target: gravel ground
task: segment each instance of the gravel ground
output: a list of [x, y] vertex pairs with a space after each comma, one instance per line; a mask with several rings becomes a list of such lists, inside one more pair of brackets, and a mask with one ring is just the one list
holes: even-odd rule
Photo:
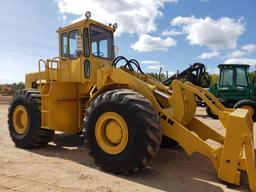
[[[0, 105], [0, 191], [22, 191], [26, 192], [31, 191], [59, 191], [63, 192], [78, 191], [98, 191], [102, 192], [119, 191], [175, 191], [184, 192], [189, 191], [202, 192], [239, 191], [247, 191], [248, 185], [247, 178], [242, 178], [242, 183], [240, 187], [234, 186], [228, 186], [217, 178], [216, 174], [209, 160], [201, 155], [197, 154], [189, 156], [179, 147], [168, 149], [162, 149], [156, 159], [147, 168], [129, 176], [115, 175], [98, 170], [88, 152], [87, 148], [83, 144], [83, 140], [81, 136], [60, 134], [56, 135], [54, 141], [44, 148], [31, 150], [25, 150], [16, 148], [10, 139], [7, 126], [7, 115], [8, 105]], [[199, 108], [197, 112], [197, 117], [220, 132], [221, 128], [220, 123], [207, 117], [204, 110]]]

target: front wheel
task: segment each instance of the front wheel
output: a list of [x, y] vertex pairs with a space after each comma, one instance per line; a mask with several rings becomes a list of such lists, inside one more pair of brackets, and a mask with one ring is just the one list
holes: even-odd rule
[[237, 102], [234, 106], [234, 108], [239, 108], [248, 109], [250, 114], [251, 115], [254, 122], [256, 122], [256, 102], [252, 100], [246, 99], [242, 100], [241, 100]]
[[113, 172], [114, 173], [129, 173], [134, 172], [146, 166], [158, 153], [161, 143], [162, 136], [161, 132], [160, 121], [156, 111], [148, 100], [138, 93], [130, 90], [122, 89], [116, 89], [118, 90], [109, 91], [98, 96], [91, 104], [86, 113], [85, 122], [85, 137], [91, 156], [95, 159], [95, 163], [104, 170]]

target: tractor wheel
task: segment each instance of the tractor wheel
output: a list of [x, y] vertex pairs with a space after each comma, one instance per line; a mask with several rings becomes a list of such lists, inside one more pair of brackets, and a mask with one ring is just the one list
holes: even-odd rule
[[255, 123], [256, 119], [256, 102], [252, 100], [246, 99], [242, 100], [241, 100], [236, 103], [233, 108], [241, 108], [248, 109], [250, 114], [251, 114], [252, 118]]
[[146, 166], [158, 153], [160, 146], [162, 137], [160, 124], [160, 120], [155, 109], [154, 109], [149, 100], [138, 93], [130, 90], [122, 89], [109, 91], [100, 95], [94, 100], [86, 111], [85, 124], [85, 137], [91, 156], [95, 159], [95, 163], [101, 168], [106, 171], [109, 171], [115, 173], [124, 173], [126, 174], [134, 172]]
[[13, 99], [10, 105], [9, 110], [8, 116], [9, 132], [12, 139], [16, 146], [23, 148], [28, 148], [41, 147], [45, 145], [52, 140], [54, 135], [54, 131], [41, 128], [41, 114], [40, 110], [41, 106], [41, 99], [39, 91], [35, 89], [31, 89], [29, 90], [19, 90]]
[[206, 106], [206, 111], [208, 115], [209, 116], [214, 119], [218, 119], [218, 115], [214, 114], [211, 110], [210, 107]]

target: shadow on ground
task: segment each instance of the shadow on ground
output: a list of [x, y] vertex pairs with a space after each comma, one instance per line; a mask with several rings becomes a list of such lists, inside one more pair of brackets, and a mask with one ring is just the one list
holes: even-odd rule
[[[115, 176], [158, 189], [166, 191], [183, 191], [212, 192], [210, 191], [218, 192], [225, 191], [220, 187], [216, 185], [219, 183], [224, 184], [222, 181], [218, 180], [215, 172], [209, 160], [201, 155], [196, 154], [189, 156], [179, 147], [168, 149], [161, 149], [161, 150], [157, 158], [147, 168], [142, 170], [137, 173], [126, 176], [120, 175]], [[83, 136], [73, 135], [59, 134], [54, 137], [54, 144], [50, 144], [45, 148], [31, 150], [31, 152], [50, 157], [56, 157], [70, 160], [88, 167], [97, 168], [89, 154], [87, 147], [83, 143]], [[238, 188], [235, 186], [230, 186], [230, 188], [244, 191], [244, 189]]]

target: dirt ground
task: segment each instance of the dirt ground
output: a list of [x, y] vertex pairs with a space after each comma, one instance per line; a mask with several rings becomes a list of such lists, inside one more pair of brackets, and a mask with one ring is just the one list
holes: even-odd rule
[[[115, 175], [101, 171], [95, 165], [92, 158], [88, 155], [88, 150], [83, 144], [83, 139], [79, 136], [60, 134], [56, 135], [54, 141], [44, 148], [31, 150], [25, 150], [16, 148], [10, 139], [7, 127], [7, 115], [8, 105], [0, 105], [0, 191], [22, 191], [26, 192], [31, 191], [59, 191], [63, 192], [78, 191], [98, 191], [102, 192], [119, 191], [175, 191], [184, 192], [188, 191], [203, 192], [240, 191], [248, 191], [247, 177], [243, 176], [241, 187], [233, 186], [229, 186], [218, 179], [214, 170], [209, 160], [201, 155], [197, 154], [189, 156], [179, 147], [168, 149], [162, 149], [157, 157], [149, 167], [129, 176]], [[207, 117], [203, 109], [199, 109], [197, 113], [200, 119], [219, 130], [221, 126], [217, 120], [213, 120]]]
[[1, 96], [0, 94], [0, 105], [3, 104], [9, 104], [12, 98], [12, 96]]

